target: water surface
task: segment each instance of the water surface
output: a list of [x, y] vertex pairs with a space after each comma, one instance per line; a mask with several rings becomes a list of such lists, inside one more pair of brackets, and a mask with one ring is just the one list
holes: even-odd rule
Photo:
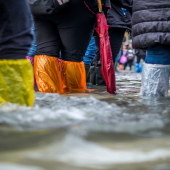
[[111, 170], [170, 170], [170, 98], [154, 98], [140, 97], [141, 75], [129, 72], [117, 73], [117, 95], [112, 95], [108, 94], [105, 87], [90, 87], [98, 89], [91, 93], [81, 94], [69, 94], [65, 95], [36, 93], [35, 106], [32, 108], [10, 104], [8, 106], [2, 105], [0, 107], [0, 169], [5, 170], [90, 170], [94, 169]]

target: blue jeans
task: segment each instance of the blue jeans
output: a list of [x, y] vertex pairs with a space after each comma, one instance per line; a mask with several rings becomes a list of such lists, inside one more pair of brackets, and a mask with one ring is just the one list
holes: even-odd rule
[[84, 61], [85, 65], [89, 65], [93, 59], [96, 53], [96, 49], [95, 40], [93, 36], [91, 40], [91, 41], [87, 50], [84, 57]]
[[26, 54], [30, 57], [34, 57], [36, 54], [37, 49], [36, 36], [34, 24], [32, 24], [31, 33], [32, 31], [33, 37], [33, 41], [29, 50], [28, 54]]
[[147, 52], [146, 59], [145, 57], [145, 62], [149, 64], [158, 64], [169, 65], [170, 63], [170, 45], [165, 45], [158, 44], [148, 47]]

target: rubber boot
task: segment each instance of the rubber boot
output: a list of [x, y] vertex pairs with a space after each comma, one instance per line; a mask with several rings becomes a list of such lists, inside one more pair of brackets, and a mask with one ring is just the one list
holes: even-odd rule
[[139, 63], [135, 63], [135, 73], [140, 73]]
[[101, 61], [98, 61], [97, 65], [95, 69], [96, 73], [96, 85], [103, 86], [107, 85], [106, 84], [104, 80], [103, 76], [101, 72]]
[[141, 74], [142, 70], [142, 64], [139, 64], [139, 71]]
[[148, 64], [144, 63], [143, 65], [142, 80], [141, 95], [146, 96], [159, 97], [164, 96], [168, 96], [169, 83], [170, 65], [166, 65], [152, 64]]
[[37, 84], [38, 88], [40, 92], [53, 93], [63, 93], [63, 89], [61, 77], [61, 74], [59, 70], [59, 62], [57, 57], [53, 57], [45, 55], [36, 55], [34, 58], [34, 71]]
[[80, 93], [84, 93], [86, 89], [86, 74], [84, 62], [74, 62], [66, 61], [62, 60], [61, 63], [61, 76], [64, 87], [64, 91], [67, 92]]
[[25, 59], [19, 59], [17, 60], [0, 60], [0, 103], [3, 102], [7, 102], [16, 103], [22, 105], [33, 106], [34, 102], [34, 98], [33, 79], [33, 69], [31, 64], [29, 60]]
[[90, 83], [92, 83], [92, 85], [96, 85], [96, 72], [95, 68], [97, 64], [97, 62], [92, 62], [90, 66]]

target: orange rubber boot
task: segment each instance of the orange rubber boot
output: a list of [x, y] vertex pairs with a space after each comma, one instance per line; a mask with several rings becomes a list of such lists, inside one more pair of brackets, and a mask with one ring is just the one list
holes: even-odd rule
[[77, 62], [63, 61], [62, 59], [61, 64], [61, 76], [64, 86], [64, 91], [67, 92], [80, 93], [84, 93], [86, 89], [86, 73], [85, 69], [84, 62]]
[[59, 70], [59, 64], [58, 59], [57, 57], [53, 57], [45, 55], [36, 55], [34, 58], [34, 70], [35, 76], [37, 83], [38, 88], [41, 92], [52, 93], [63, 93], [63, 90], [61, 78], [61, 74]]

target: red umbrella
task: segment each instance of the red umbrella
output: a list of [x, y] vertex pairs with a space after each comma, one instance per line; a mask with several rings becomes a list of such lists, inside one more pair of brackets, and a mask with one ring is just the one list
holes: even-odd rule
[[107, 91], [112, 94], [114, 94], [116, 91], [116, 86], [115, 73], [113, 61], [112, 57], [112, 53], [110, 43], [108, 32], [109, 26], [107, 25], [107, 21], [105, 16], [103, 12], [102, 11], [102, 7], [101, 0], [98, 0], [99, 13], [95, 16], [97, 16], [97, 27], [95, 28], [98, 34], [99, 34], [100, 42], [100, 47], [101, 65], [101, 72], [105, 81], [107, 87]]

